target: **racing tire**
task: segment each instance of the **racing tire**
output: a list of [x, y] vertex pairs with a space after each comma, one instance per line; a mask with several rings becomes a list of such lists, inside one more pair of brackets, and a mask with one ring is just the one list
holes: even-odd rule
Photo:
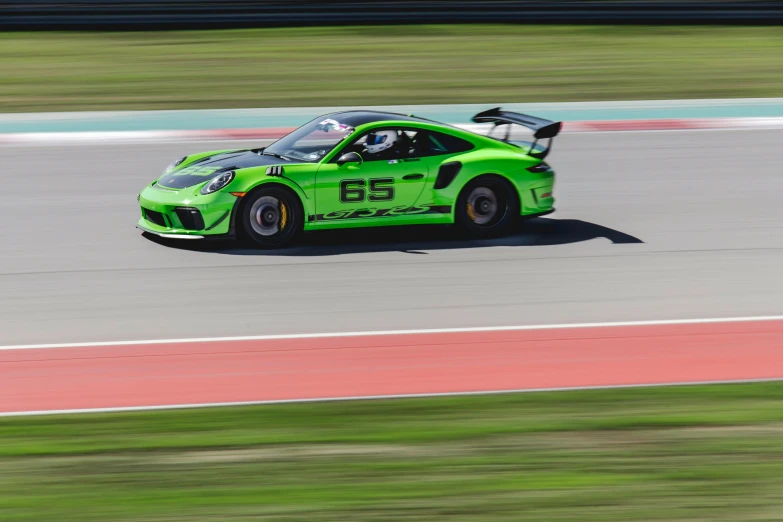
[[278, 248], [290, 245], [298, 238], [303, 229], [304, 221], [304, 213], [300, 199], [293, 191], [284, 186], [276, 184], [267, 184], [253, 191], [245, 197], [241, 207], [242, 237], [257, 246], [265, 248]]
[[508, 233], [515, 222], [520, 212], [519, 201], [516, 192], [509, 182], [499, 176], [485, 175], [472, 180], [463, 188], [458, 197], [455, 212], [455, 222], [470, 236], [476, 238], [498, 237]]

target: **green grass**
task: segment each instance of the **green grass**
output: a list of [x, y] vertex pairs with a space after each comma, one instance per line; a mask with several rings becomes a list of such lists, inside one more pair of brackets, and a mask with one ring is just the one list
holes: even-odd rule
[[196, 521], [255, 520], [284, 521], [380, 521], [405, 520], [508, 521], [779, 520], [783, 508], [783, 383], [523, 394], [451, 398], [280, 405], [256, 407], [0, 419], [0, 521]]
[[71, 110], [148, 109], [450, 103], [465, 103], [782, 96], [783, 90], [783, 27], [644, 27], [472, 25], [464, 26], [341, 27], [129, 33], [2, 33], [0, 37], [0, 112]]

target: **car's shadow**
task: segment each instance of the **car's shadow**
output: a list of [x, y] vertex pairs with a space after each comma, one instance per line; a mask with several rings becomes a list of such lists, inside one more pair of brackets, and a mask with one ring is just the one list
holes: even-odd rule
[[644, 243], [640, 239], [617, 230], [581, 220], [565, 219], [536, 218], [519, 224], [511, 234], [499, 238], [478, 240], [465, 238], [457, 228], [452, 226], [400, 226], [322, 231], [306, 233], [295, 246], [279, 249], [261, 249], [238, 245], [233, 242], [172, 240], [145, 233], [145, 238], [162, 245], [187, 250], [211, 252], [229, 255], [276, 255], [299, 256], [322, 256], [361, 253], [386, 252], [403, 252], [413, 254], [426, 254], [428, 250], [476, 248], [496, 246], [536, 246], [557, 245], [581, 242], [603, 237], [616, 244]]

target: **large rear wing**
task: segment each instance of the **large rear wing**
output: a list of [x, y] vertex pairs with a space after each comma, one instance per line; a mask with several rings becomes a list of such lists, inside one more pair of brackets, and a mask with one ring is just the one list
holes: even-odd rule
[[[473, 117], [472, 121], [476, 123], [493, 123], [495, 127], [503, 125], [509, 125], [506, 135], [503, 141], [509, 141], [512, 124], [520, 125], [525, 127], [534, 131], [534, 137], [536, 141], [533, 143], [528, 154], [539, 159], [544, 159], [551, 150], [553, 138], [558, 135], [562, 127], [562, 122], [556, 122], [528, 115], [506, 111], [502, 111], [499, 107], [479, 113]], [[547, 147], [543, 150], [539, 151], [535, 151], [535, 147], [539, 139], [548, 139]]]

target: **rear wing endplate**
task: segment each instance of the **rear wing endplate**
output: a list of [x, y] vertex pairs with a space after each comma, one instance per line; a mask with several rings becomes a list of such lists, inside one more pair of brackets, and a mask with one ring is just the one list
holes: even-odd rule
[[[528, 115], [506, 111], [502, 111], [499, 107], [476, 114], [471, 120], [476, 123], [493, 123], [495, 127], [502, 125], [509, 125], [506, 135], [503, 141], [509, 141], [511, 127], [510, 125], [515, 124], [523, 126], [534, 131], [534, 137], [536, 141], [532, 144], [529, 155], [543, 160], [548, 154], [552, 146], [552, 139], [559, 134], [562, 128], [562, 122], [556, 122]], [[535, 152], [535, 145], [539, 139], [548, 139], [547, 148], [539, 152]]]

